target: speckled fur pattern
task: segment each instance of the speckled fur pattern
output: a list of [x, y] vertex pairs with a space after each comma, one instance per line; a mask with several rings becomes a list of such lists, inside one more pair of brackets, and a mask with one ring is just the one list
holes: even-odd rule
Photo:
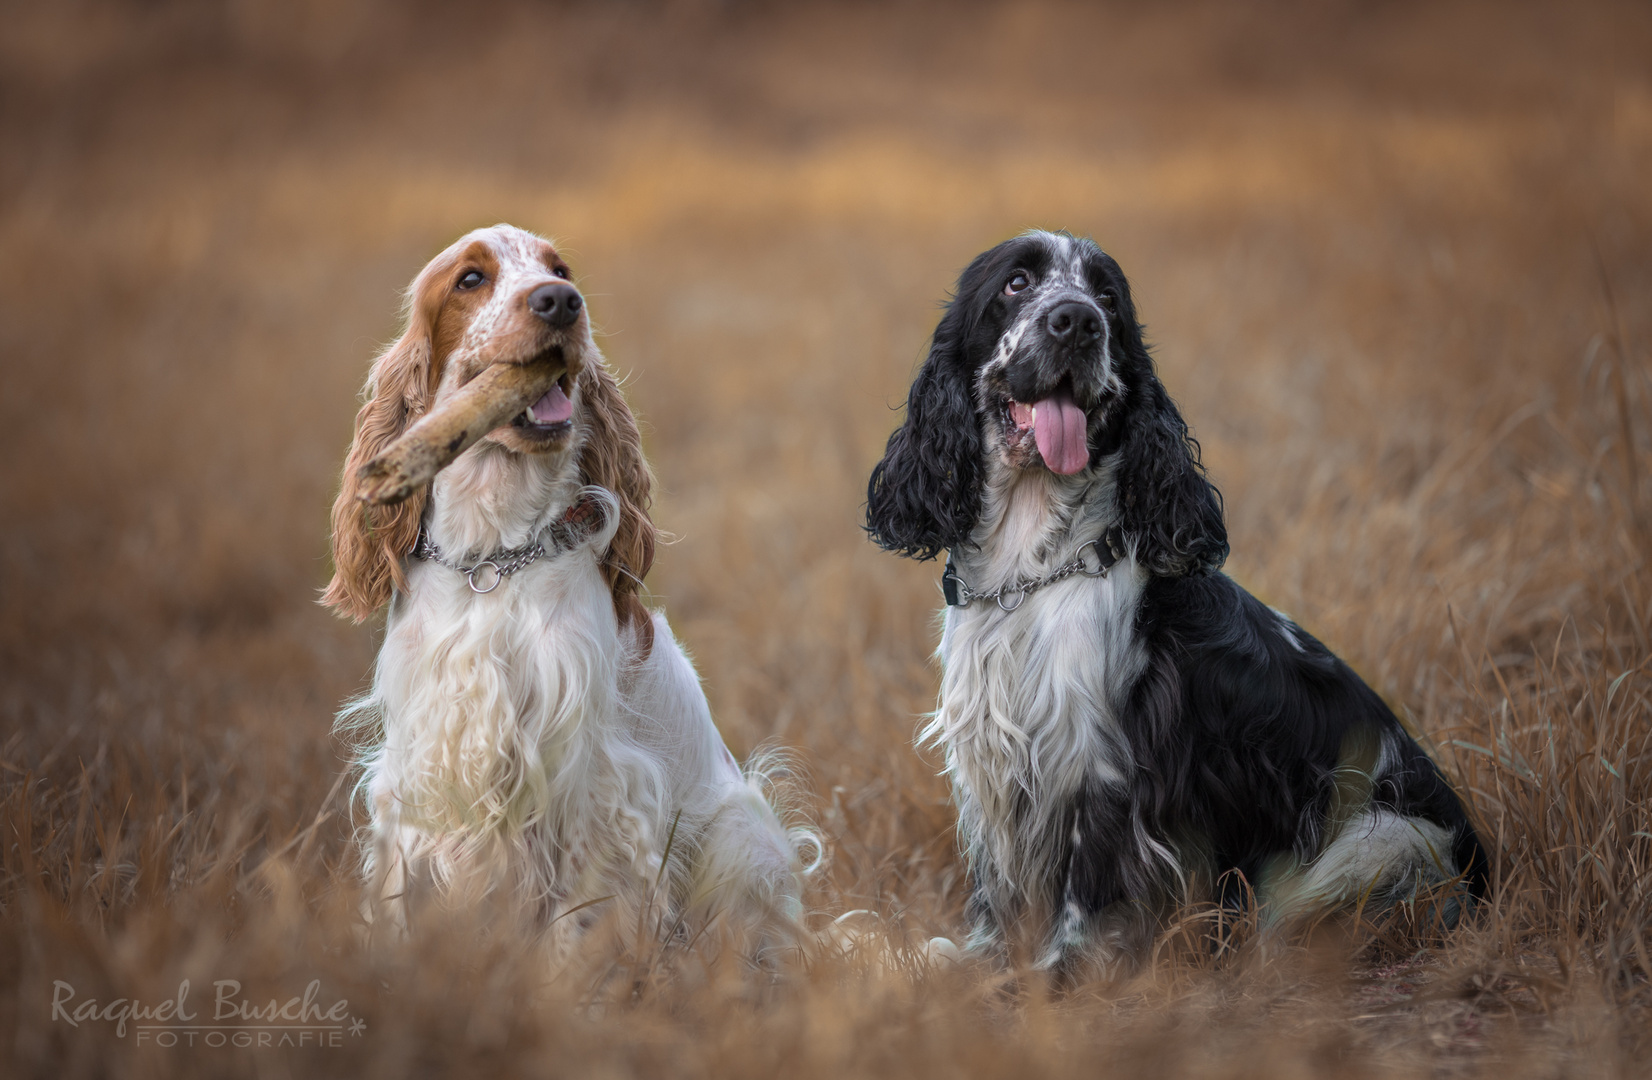
[[[991, 956], [1020, 955], [1066, 978], [1091, 965], [1110, 972], [1142, 958], [1160, 918], [1185, 901], [1260, 902], [1264, 924], [1280, 927], [1359, 901], [1388, 906], [1459, 879], [1471, 895], [1486, 887], [1486, 857], [1455, 793], [1384, 702], [1339, 659], [1284, 614], [1267, 608], [1220, 571], [1228, 546], [1219, 493], [1206, 477], [1195, 440], [1156, 376], [1122, 271], [1092, 242], [1061, 233], [1031, 232], [984, 253], [964, 272], [909, 396], [907, 413], [868, 483], [868, 531], [886, 549], [923, 560], [949, 550], [956, 573], [976, 592], [1046, 576], [1094, 539], [1116, 536], [1118, 561], [1102, 574], [1077, 574], [1023, 595], [1012, 611], [985, 599], [945, 610], [939, 653], [943, 671], [939, 705], [923, 735], [943, 749], [957, 807], [960, 840], [974, 878], [968, 946]], [[1088, 463], [1066, 476], [1047, 468], [1025, 419], [1053, 395], [1064, 395], [1084, 411]], [[1059, 305], [1088, 314], [1099, 329], [1089, 340], [1061, 336], [1051, 313]], [[1459, 917], [1462, 897], [1453, 894], [1442, 907], [1447, 922]]]
[[[801, 915], [796, 846], [807, 838], [786, 828], [762, 791], [762, 777], [740, 769], [718, 732], [695, 670], [659, 611], [626, 619], [652, 551], [650, 530], [633, 567], [605, 570], [624, 519], [645, 512], [647, 471], [637, 444], [594, 455], [593, 439], [635, 438], [635, 429], [582, 312], [563, 336], [547, 339], [527, 300], [534, 287], [569, 277], [550, 243], [523, 230], [500, 226], [463, 236], [416, 281], [408, 334], [375, 367], [361, 431], [381, 395], [402, 388], [401, 424], [436, 406], [488, 364], [523, 358], [553, 340], [567, 355], [573, 419], [545, 437], [504, 427], [465, 451], [436, 478], [419, 504], [419, 521], [439, 550], [466, 562], [541, 539], [579, 498], [594, 500], [603, 513], [578, 544], [531, 563], [483, 594], [447, 565], [401, 556], [371, 688], [341, 712], [339, 723], [362, 746], [362, 791], [369, 815], [364, 854], [376, 921], [406, 930], [423, 896], [458, 905], [488, 894], [517, 900], [565, 948], [601, 919], [694, 932], [716, 918], [754, 931], [759, 950], [789, 941]], [[588, 464], [631, 456], [643, 488], [601, 487]], [[342, 606], [372, 593], [346, 575], [365, 571], [341, 558], [329, 600]], [[466, 287], [463, 305], [449, 292], [473, 270], [485, 279]], [[411, 376], [396, 365], [424, 365]]]

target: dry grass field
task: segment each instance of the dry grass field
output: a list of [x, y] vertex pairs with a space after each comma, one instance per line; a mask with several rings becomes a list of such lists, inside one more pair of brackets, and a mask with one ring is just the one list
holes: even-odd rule
[[[358, 3], [197, 0], [33, 4], [0, 3], [0, 983], [0, 1072], [44, 1076], [1584, 1076], [1652, 1075], [1652, 9], [1643, 4], [1175, 4]], [[1463, 789], [1495, 854], [1496, 895], [1471, 925], [1423, 942], [1394, 927], [1337, 925], [1292, 946], [1212, 953], [1206, 912], [1187, 911], [1140, 978], [1051, 996], [1035, 980], [913, 967], [903, 943], [958, 930], [964, 888], [944, 782], [911, 738], [934, 697], [938, 568], [877, 553], [859, 530], [864, 488], [955, 273], [980, 249], [1034, 224], [1092, 234], [1130, 274], [1163, 373], [1227, 498], [1235, 578], [1340, 650], [1419, 731]], [[328, 573], [326, 517], [367, 361], [397, 330], [398, 293], [428, 257], [465, 229], [504, 219], [561, 240], [627, 386], [661, 482], [655, 519], [673, 534], [648, 583], [698, 661], [718, 722], [735, 752], [783, 745], [830, 859], [809, 885], [812, 920], [869, 908], [888, 957], [820, 955], [769, 976], [713, 948], [622, 956], [623, 979], [548, 969], [521, 930], [479, 911], [377, 952], [361, 943], [347, 758], [331, 716], [365, 682], [377, 632], [336, 621], [313, 602]], [[102, 1003], [170, 999], [185, 978], [205, 1012], [221, 979], [258, 1004], [318, 990], [364, 1023], [335, 1046], [164, 1046], [112, 1021], [53, 1019], [55, 983]]]

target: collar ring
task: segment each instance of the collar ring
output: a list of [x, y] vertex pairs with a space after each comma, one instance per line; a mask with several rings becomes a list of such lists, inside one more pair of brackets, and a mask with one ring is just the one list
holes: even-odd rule
[[[1076, 550], [1074, 558], [1080, 572], [1089, 577], [1103, 576], [1111, 568], [1112, 562], [1104, 555], [1100, 546], [1103, 539], [1099, 537], [1085, 542]], [[1091, 565], [1086, 552], [1094, 557], [1095, 568], [1091, 570]]]
[[[467, 583], [473, 592], [480, 594], [486, 594], [496, 589], [503, 579], [504, 575], [498, 564], [490, 560], [483, 560], [470, 568], [466, 573]], [[485, 586], [478, 584], [477, 576], [485, 567], [489, 572]]]

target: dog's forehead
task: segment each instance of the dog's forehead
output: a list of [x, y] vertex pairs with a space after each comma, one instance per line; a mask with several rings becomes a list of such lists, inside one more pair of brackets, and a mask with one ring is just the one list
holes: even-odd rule
[[521, 229], [505, 226], [497, 226], [487, 232], [485, 239], [499, 261], [501, 275], [522, 275], [541, 276], [549, 272], [558, 259], [556, 249], [550, 241]]
[[523, 276], [542, 277], [552, 273], [561, 260], [553, 243], [533, 233], [512, 226], [499, 225], [471, 231], [458, 239], [431, 266], [463, 260], [468, 254], [494, 264], [489, 270], [499, 279], [507, 280]]
[[1043, 257], [1040, 285], [1061, 285], [1087, 290], [1091, 289], [1105, 255], [1093, 241], [1063, 233], [1034, 230], [1022, 235], [1022, 240], [1030, 241]]

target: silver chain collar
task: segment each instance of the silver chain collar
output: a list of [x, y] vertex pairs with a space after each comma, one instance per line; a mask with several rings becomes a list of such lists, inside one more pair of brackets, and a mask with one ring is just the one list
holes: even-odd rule
[[[602, 505], [596, 499], [581, 499], [574, 504], [565, 516], [543, 531], [549, 534], [551, 547], [547, 549], [542, 541], [514, 548], [498, 550], [468, 566], [447, 558], [431, 539], [422, 522], [414, 546], [408, 553], [412, 557], [433, 562], [465, 575], [467, 583], [473, 592], [480, 594], [490, 593], [507, 577], [545, 557], [574, 549], [588, 536], [601, 527]], [[579, 527], [574, 519], [581, 507], [598, 510], [598, 527], [590, 530]]]
[[[1019, 608], [1028, 594], [1077, 574], [1093, 577], [1103, 576], [1121, 559], [1122, 537], [1117, 527], [1079, 546], [1073, 560], [1040, 578], [1019, 580], [992, 591], [977, 591], [969, 587], [958, 575], [950, 551], [942, 582], [947, 606], [966, 607], [974, 600], [993, 600], [1004, 612], [1013, 612]], [[1010, 596], [1015, 598], [1013, 603], [1005, 602]]]

